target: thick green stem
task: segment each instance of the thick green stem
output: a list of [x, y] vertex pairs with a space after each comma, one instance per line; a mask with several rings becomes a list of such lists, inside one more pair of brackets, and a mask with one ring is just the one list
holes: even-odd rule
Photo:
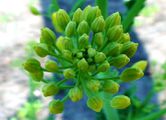
[[102, 14], [104, 17], [105, 19], [108, 15], [108, 0], [95, 0], [95, 3], [98, 7], [99, 5], [100, 11], [101, 9]]
[[135, 4], [134, 4], [130, 10], [128, 11], [127, 15], [123, 21], [122, 22], [124, 29], [125, 32], [127, 32], [132, 24], [134, 19], [139, 13], [141, 11], [146, 0], [136, 0]]

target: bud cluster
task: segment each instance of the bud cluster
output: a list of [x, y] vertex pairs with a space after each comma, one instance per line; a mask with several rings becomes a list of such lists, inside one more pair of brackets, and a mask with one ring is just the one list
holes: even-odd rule
[[[57, 38], [53, 31], [48, 28], [41, 29], [40, 43], [38, 43], [34, 46], [34, 50], [39, 57], [43, 57], [50, 56], [55, 57], [56, 61], [50, 60], [46, 61], [45, 65], [46, 66], [42, 67], [39, 61], [34, 58], [28, 59], [24, 64], [24, 69], [29, 72], [30, 76], [36, 81], [44, 81], [45, 84], [42, 90], [44, 97], [51, 96], [58, 94], [60, 90], [66, 89], [68, 92], [67, 96], [60, 100], [53, 100], [50, 104], [49, 108], [51, 113], [57, 114], [62, 112], [64, 108], [64, 103], [67, 98], [71, 98], [71, 101], [76, 102], [82, 99], [84, 92], [88, 97], [87, 106], [98, 113], [103, 108], [104, 102], [104, 98], [98, 93], [104, 92], [112, 94], [118, 93], [120, 86], [117, 82], [115, 78], [97, 78], [98, 73], [105, 72], [111, 72], [109, 67], [114, 67], [118, 69], [122, 68], [128, 64], [131, 57], [133, 57], [137, 49], [138, 44], [131, 41], [129, 33], [123, 33], [123, 27], [121, 24], [121, 15], [117, 12], [111, 15], [104, 19], [98, 6], [94, 7], [88, 6], [82, 11], [79, 7], [75, 12], [71, 18], [64, 9], [60, 9], [52, 15], [52, 22], [54, 26], [56, 31], [63, 34]], [[127, 82], [141, 78], [144, 74], [143, 72], [146, 67], [147, 63], [146, 61], [141, 61], [126, 69], [119, 75], [118, 79], [124, 82]], [[130, 100], [127, 96], [121, 95], [117, 95], [110, 100], [110, 104], [113, 108], [118, 109], [122, 109], [128, 107], [130, 104]], [[51, 72], [60, 75], [65, 79], [56, 82], [46, 81], [44, 77], [44, 72]], [[65, 84], [67, 80], [72, 80], [74, 86], [68, 86]]]

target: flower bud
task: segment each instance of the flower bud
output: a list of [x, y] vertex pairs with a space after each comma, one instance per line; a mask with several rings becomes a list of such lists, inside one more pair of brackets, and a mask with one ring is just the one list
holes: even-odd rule
[[80, 49], [85, 48], [87, 48], [89, 44], [89, 36], [87, 34], [83, 34], [79, 39], [79, 47]]
[[74, 102], [76, 102], [82, 99], [83, 97], [83, 92], [79, 87], [75, 87], [70, 89], [68, 95], [69, 93], [69, 98]]
[[90, 57], [94, 57], [96, 53], [96, 50], [93, 48], [89, 48], [88, 51], [88, 56]]
[[72, 52], [68, 50], [63, 50], [62, 53], [64, 58], [68, 60], [72, 60]]
[[64, 37], [60, 36], [60, 38], [59, 36], [56, 42], [56, 45], [58, 49], [62, 51], [63, 49], [64, 51]]
[[148, 64], [146, 60], [141, 60], [137, 62], [133, 65], [132, 64], [132, 68], [137, 68], [142, 70], [143, 71], [146, 69], [147, 65]]
[[100, 63], [104, 61], [106, 58], [105, 54], [102, 52], [98, 52], [95, 56], [95, 61], [96, 63]]
[[81, 21], [84, 20], [86, 20], [90, 10], [93, 8], [91, 7], [93, 6], [89, 5], [85, 7], [82, 13], [81, 17]]
[[130, 99], [130, 98], [124, 95], [120, 95], [116, 96], [112, 99], [110, 103], [112, 105], [110, 106], [116, 109], [125, 109], [126, 108], [131, 104]]
[[121, 17], [119, 13], [120, 12], [115, 12], [117, 13], [114, 13], [108, 17], [106, 19], [106, 29], [107, 31], [109, 27], [110, 28], [114, 26], [122, 24], [121, 23]]
[[83, 11], [79, 8], [74, 12], [72, 21], [75, 21], [78, 25], [81, 21], [81, 18]]
[[28, 58], [30, 59], [27, 59], [25, 63], [23, 65], [24, 69], [29, 72], [31, 73], [39, 71], [41, 71], [41, 69], [40, 62], [37, 60], [33, 58]]
[[130, 37], [129, 33], [123, 33], [120, 38], [117, 42], [120, 43], [125, 43], [130, 41]]
[[83, 57], [83, 53], [82, 52], [78, 52], [76, 55], [78, 59], [79, 57], [79, 59]]
[[116, 40], [120, 39], [121, 35], [123, 34], [123, 30], [122, 25], [118, 25], [116, 26], [115, 26], [111, 28], [108, 29], [107, 35], [108, 39], [110, 42], [114, 41], [118, 41]]
[[34, 48], [35, 51], [38, 56], [43, 57], [47, 56], [49, 53], [47, 45], [43, 43], [39, 43], [35, 45]]
[[69, 69], [64, 70], [63, 74], [66, 79], [71, 79], [75, 77], [75, 71], [73, 69], [67, 68]]
[[99, 72], [103, 72], [107, 71], [110, 67], [110, 63], [109, 65], [108, 61], [105, 61], [97, 67], [97, 71]]
[[121, 73], [120, 78], [122, 81], [127, 82], [139, 79], [142, 77], [143, 77], [144, 74], [142, 70], [137, 68], [128, 68], [126, 69]]
[[79, 61], [78, 61], [77, 65], [78, 69], [82, 70], [80, 71], [85, 71], [86, 72], [87, 71], [89, 66], [88, 63], [85, 59], [86, 58], [83, 58]]
[[100, 88], [101, 86], [100, 81], [96, 80], [89, 80], [91, 81], [87, 81], [87, 85], [88, 89], [89, 89], [94, 92], [97, 92]]
[[67, 25], [65, 30], [65, 34], [69, 37], [73, 36], [75, 34], [76, 28], [76, 23], [74, 21], [70, 21]]
[[98, 96], [92, 96], [94, 97], [90, 97], [87, 101], [87, 105], [88, 107], [96, 112], [100, 112], [103, 106], [103, 100]]
[[45, 97], [50, 96], [57, 94], [59, 90], [58, 86], [54, 83], [52, 82], [53, 83], [49, 83], [43, 86], [45, 87], [42, 88], [42, 92]]
[[113, 94], [115, 94], [119, 91], [119, 87], [120, 87], [118, 83], [117, 83], [112, 80], [107, 80], [105, 81], [104, 82], [103, 87], [103, 91], [106, 92]]
[[111, 44], [110, 42], [104, 50], [104, 53], [108, 56], [116, 56], [120, 54], [120, 50], [122, 45], [116, 42], [111, 42]]
[[124, 54], [126, 54], [129, 58], [133, 57], [136, 52], [138, 47], [138, 43], [130, 42], [126, 42], [128, 43], [124, 43], [121, 49], [121, 53]]
[[120, 54], [122, 55], [119, 55], [116, 57], [111, 58], [110, 62], [109, 60], [110, 65], [114, 66], [118, 68], [121, 68], [128, 64], [130, 60], [125, 54]]
[[73, 44], [71, 38], [67, 37], [64, 37], [64, 44], [63, 42], [64, 49], [71, 50], [73, 49]]
[[101, 16], [101, 11], [98, 6], [94, 7], [91, 7], [93, 8], [89, 9], [86, 20], [86, 22], [87, 20], [90, 26], [91, 24], [95, 19], [96, 18], [100, 16]]
[[88, 23], [84, 20], [81, 22], [80, 22], [77, 28], [77, 31], [79, 35], [83, 35], [85, 32], [85, 34], [89, 34], [89, 30], [90, 30]]
[[50, 72], [54, 72], [58, 71], [58, 66], [56, 62], [51, 60], [47, 60], [49, 61], [46, 61], [45, 65], [45, 69]]
[[62, 113], [64, 109], [64, 103], [59, 100], [52, 100], [49, 105], [49, 109], [50, 113], [55, 114]]
[[46, 43], [48, 45], [54, 45], [56, 38], [56, 36], [52, 30], [46, 27], [44, 28], [42, 28], [41, 31], [41, 35], [40, 42], [42, 43]]
[[30, 73], [30, 75], [33, 80], [37, 82], [41, 82], [39, 81], [43, 80], [43, 78], [44, 74], [43, 76], [43, 71], [35, 71], [37, 72]]
[[65, 10], [61, 9], [60, 8], [57, 12], [53, 13], [52, 18], [53, 24], [57, 31], [59, 32], [63, 32], [65, 29], [70, 20], [70, 18]]
[[39, 10], [35, 7], [31, 5], [29, 7], [30, 12], [34, 15], [40, 15], [41, 14]]
[[98, 32], [100, 33], [96, 33], [94, 36], [94, 43], [99, 47], [101, 47], [103, 44], [104, 40], [102, 32]]
[[95, 33], [99, 32], [103, 32], [105, 27], [105, 22], [103, 17], [101, 16], [96, 18], [95, 19], [92, 23], [91, 26], [93, 32]]

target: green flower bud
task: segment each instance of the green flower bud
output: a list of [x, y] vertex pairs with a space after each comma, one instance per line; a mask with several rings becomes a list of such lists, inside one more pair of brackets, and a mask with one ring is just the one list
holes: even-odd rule
[[81, 21], [84, 20], [86, 20], [90, 10], [92, 9], [92, 6], [88, 5], [88, 6], [84, 8], [83, 13], [82, 11]]
[[65, 37], [64, 40], [64, 49], [71, 50], [73, 49], [73, 44], [71, 38], [67, 37]]
[[73, 69], [67, 68], [69, 69], [64, 70], [63, 74], [66, 79], [71, 79], [75, 77], [75, 71]]
[[120, 50], [122, 45], [116, 42], [112, 42], [108, 44], [107, 47], [106, 46], [103, 52], [108, 56], [116, 56], [120, 54]]
[[103, 106], [103, 100], [98, 96], [92, 96], [94, 97], [90, 97], [87, 101], [87, 105], [88, 107], [96, 112], [100, 112]]
[[29, 72], [31, 73], [39, 71], [41, 71], [41, 69], [40, 62], [37, 60], [33, 58], [28, 58], [30, 59], [27, 59], [25, 63], [23, 65], [24, 69]]
[[104, 39], [103, 36], [102, 32], [98, 32], [100, 33], [96, 33], [94, 36], [94, 43], [99, 47], [101, 47], [103, 44]]
[[72, 52], [68, 50], [63, 50], [62, 53], [64, 58], [68, 60], [72, 60]]
[[79, 47], [80, 49], [85, 48], [87, 48], [89, 44], [89, 36], [87, 34], [83, 34], [79, 39]]
[[79, 8], [74, 12], [72, 21], [75, 21], [78, 25], [81, 21], [81, 18], [83, 11]]
[[126, 108], [131, 104], [130, 99], [130, 98], [124, 95], [120, 95], [116, 96], [112, 99], [110, 103], [112, 105], [110, 106], [116, 109], [125, 109]]
[[74, 102], [76, 102], [82, 99], [83, 97], [83, 92], [80, 88], [76, 87], [70, 89], [68, 95], [69, 93], [69, 98]]
[[58, 87], [55, 83], [51, 82], [53, 83], [49, 83], [43, 86], [45, 87], [42, 88], [42, 92], [45, 97], [54, 95], [58, 93], [59, 92], [59, 88]]
[[61, 9], [60, 8], [57, 12], [53, 13], [52, 17], [52, 21], [54, 26], [58, 32], [63, 32], [65, 29], [70, 20], [70, 18], [65, 10]]
[[84, 59], [86, 58], [83, 58], [79, 61], [78, 61], [77, 65], [78, 69], [82, 70], [80, 71], [86, 71], [84, 72], [88, 71], [88, 66], [89, 68], [88, 62]]
[[104, 82], [103, 87], [103, 91], [106, 92], [113, 94], [115, 94], [119, 91], [119, 87], [120, 87], [118, 83], [117, 83], [112, 80], [107, 80], [105, 81]]
[[52, 100], [49, 105], [49, 109], [50, 113], [54, 114], [58, 114], [63, 112], [64, 108], [64, 103], [59, 100]]
[[128, 43], [124, 43], [121, 49], [121, 53], [124, 54], [126, 54], [129, 58], [133, 57], [137, 50], [138, 44], [139, 43], [130, 42], [126, 42]]
[[99, 72], [103, 72], [107, 71], [110, 67], [110, 63], [109, 65], [108, 61], [105, 61], [97, 67], [97, 71]]
[[35, 7], [31, 5], [29, 7], [30, 12], [34, 15], [40, 15], [41, 14], [39, 10]]
[[56, 62], [51, 60], [47, 60], [45, 64], [45, 69], [50, 72], [54, 72], [58, 71], [58, 66]]
[[94, 72], [96, 69], [96, 65], [89, 65], [89, 69], [88, 67], [89, 71], [90, 72]]
[[102, 52], [98, 52], [95, 56], [95, 61], [96, 63], [100, 63], [104, 61], [106, 58], [105, 54]]
[[116, 40], [120, 39], [121, 35], [122, 37], [123, 31], [122, 25], [118, 25], [116, 26], [115, 26], [111, 28], [109, 28], [107, 34], [108, 40], [112, 42], [113, 41], [118, 41]]
[[101, 11], [98, 6], [94, 7], [91, 7], [93, 8], [89, 9], [86, 20], [89, 24], [90, 26], [91, 24], [95, 19], [96, 18], [100, 16], [101, 16]]
[[96, 92], [100, 89], [101, 86], [100, 81], [96, 80], [89, 80], [91, 81], [87, 81], [87, 86], [91, 91]]
[[42, 28], [41, 31], [41, 35], [40, 42], [42, 43], [46, 43], [48, 45], [54, 45], [56, 39], [56, 35], [54, 33], [51, 29], [44, 27], [46, 28]]
[[142, 70], [137, 68], [128, 68], [126, 69], [121, 73], [120, 78], [122, 81], [127, 82], [139, 79], [142, 77], [143, 77], [144, 74]]
[[130, 37], [129, 33], [123, 33], [123, 34], [117, 42], [120, 43], [125, 43], [130, 41]]
[[65, 30], [65, 34], [69, 37], [73, 36], [75, 34], [76, 28], [76, 23], [74, 21], [70, 21], [67, 25]]
[[142, 70], [143, 71], [146, 69], [147, 65], [148, 64], [146, 60], [141, 60], [137, 62], [133, 65], [132, 64], [132, 68], [137, 68]]
[[83, 35], [85, 32], [85, 34], [89, 34], [89, 30], [90, 30], [88, 23], [84, 20], [80, 22], [78, 26], [77, 31], [79, 35]]
[[42, 80], [43, 80], [43, 75], [44, 77], [43, 71], [35, 71], [37, 72], [30, 73], [30, 74], [31, 77], [34, 81], [39, 82]]
[[47, 45], [42, 43], [39, 43], [35, 45], [34, 48], [35, 51], [38, 56], [43, 57], [47, 56], [49, 53]]
[[109, 27], [110, 28], [114, 26], [122, 24], [121, 23], [121, 17], [119, 13], [120, 12], [115, 12], [117, 13], [114, 13], [108, 17], [106, 19], [106, 29], [107, 31]]
[[103, 17], [101, 16], [99, 17], [98, 17], [92, 22], [91, 27], [93, 32], [95, 33], [99, 32], [103, 32], [105, 27], [105, 22]]
[[130, 60], [125, 54], [120, 54], [122, 55], [119, 55], [116, 57], [111, 58], [110, 62], [109, 60], [110, 65], [114, 66], [118, 68], [121, 68], [128, 64]]
[[76, 54], [77, 58], [82, 58], [83, 57], [83, 53], [81, 52], [79, 52]]
[[96, 53], [96, 50], [92, 48], [89, 48], [88, 51], [88, 56], [90, 57], [94, 57]]

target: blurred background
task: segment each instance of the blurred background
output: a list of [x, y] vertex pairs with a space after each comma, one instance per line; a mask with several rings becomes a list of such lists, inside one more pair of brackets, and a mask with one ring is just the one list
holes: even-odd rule
[[[36, 16], [31, 13], [28, 6], [32, 1], [28, 0], [0, 0], [0, 120], [30, 120], [25, 118], [29, 115], [32, 120], [45, 120], [48, 116], [48, 111], [47, 107], [49, 102], [52, 98], [44, 98], [40, 92], [40, 88], [38, 84], [31, 82], [24, 72], [20, 67], [23, 60], [27, 57], [33, 55], [31, 49], [33, 42], [39, 40], [40, 30], [44, 24], [42, 16]], [[136, 17], [134, 24], [134, 28], [139, 37], [143, 43], [147, 52], [149, 56], [150, 62], [151, 67], [150, 67], [153, 79], [157, 89], [160, 91], [158, 97], [160, 103], [166, 100], [166, 92], [163, 85], [166, 83], [166, 26], [166, 0], [147, 0], [146, 7], [143, 9], [138, 17]], [[33, 0], [33, 4], [40, 11], [41, 9], [40, 0]]]

